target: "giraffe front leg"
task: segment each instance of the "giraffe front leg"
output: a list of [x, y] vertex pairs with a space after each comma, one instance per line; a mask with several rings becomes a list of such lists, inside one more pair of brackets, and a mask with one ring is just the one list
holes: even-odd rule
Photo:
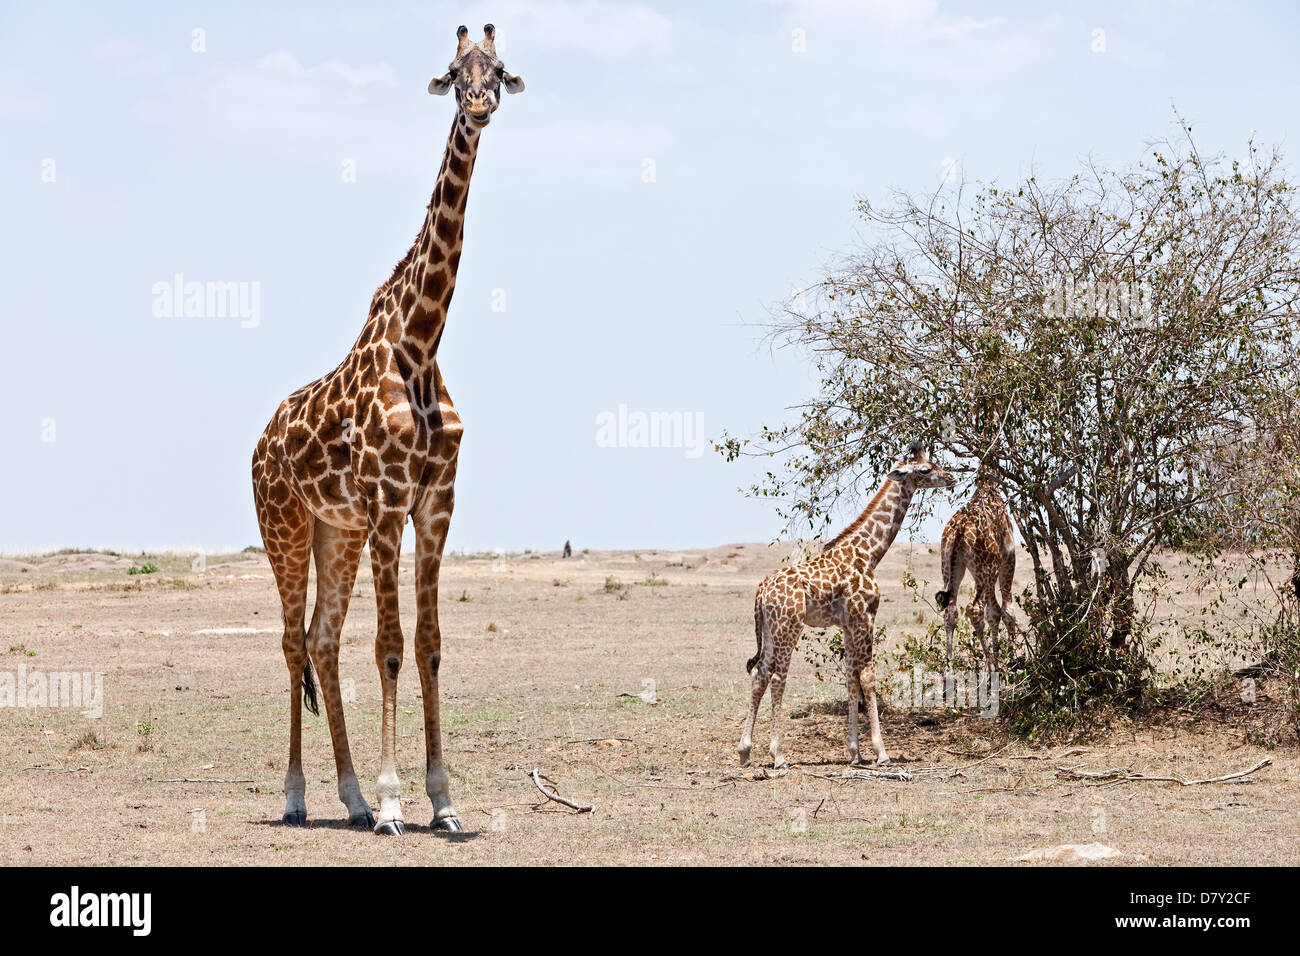
[[398, 585], [400, 550], [405, 513], [389, 511], [373, 522], [369, 537], [378, 615], [375, 659], [381, 681], [382, 695], [381, 761], [376, 790], [380, 802], [374, 832], [383, 835], [404, 835], [405, 829], [400, 800], [401, 788], [396, 766], [396, 711], [397, 681], [403, 658], [404, 640], [401, 628]]
[[859, 697], [862, 693], [860, 677], [862, 660], [858, 636], [847, 627], [844, 632], [844, 644], [845, 652], [844, 667], [847, 696], [847, 739], [851, 765], [861, 763], [859, 751]]
[[416, 575], [417, 603], [416, 660], [422, 688], [426, 747], [426, 791], [433, 805], [432, 829], [453, 832], [464, 830], [450, 798], [449, 777], [443, 758], [440, 721], [439, 676], [441, 657], [441, 638], [438, 614], [438, 582], [441, 559], [453, 506], [450, 483], [429, 495], [428, 503], [416, 516], [417, 560]]
[[986, 632], [986, 628], [988, 600], [982, 591], [978, 591], [967, 609], [967, 615], [982, 651], [986, 666], [992, 667], [992, 656]]
[[[306, 787], [301, 758], [302, 700], [305, 685], [303, 680], [308, 664], [304, 637], [293, 639], [294, 648], [285, 650], [290, 674], [290, 735], [289, 762], [284, 784], [286, 802], [282, 822], [292, 826], [305, 826], [307, 821], [305, 793]], [[286, 649], [290, 643], [287, 628], [285, 642]], [[297, 628], [301, 632], [301, 621]]]
[[886, 752], [880, 727], [876, 690], [873, 653], [874, 621], [868, 621], [863, 628], [861, 643], [863, 658], [863, 671], [862, 682], [866, 698], [872, 745], [878, 765], [889, 765], [891, 761]]

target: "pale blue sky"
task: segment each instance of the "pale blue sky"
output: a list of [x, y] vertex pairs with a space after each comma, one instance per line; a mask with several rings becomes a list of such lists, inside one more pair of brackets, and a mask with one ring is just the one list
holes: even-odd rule
[[[813, 386], [804, 359], [762, 348], [757, 322], [855, 238], [854, 198], [887, 199], [891, 188], [933, 190], [948, 159], [972, 179], [1014, 179], [1033, 163], [1045, 177], [1067, 176], [1085, 155], [1121, 165], [1139, 158], [1148, 139], [1171, 131], [1171, 102], [1194, 123], [1202, 150], [1241, 157], [1247, 137], [1284, 147], [1297, 120], [1297, 19], [1291, 6], [1182, 2], [1059, 4], [806, 0], [718, 3], [521, 2], [388, 4], [7, 3], [0, 13], [0, 473], [0, 552], [73, 546], [225, 549], [258, 542], [248, 471], [252, 446], [283, 395], [334, 367], [357, 336], [371, 295], [417, 234], [455, 106], [424, 91], [454, 53], [456, 25], [495, 22], [502, 58], [529, 88], [505, 101], [483, 138], [469, 203], [464, 258], [439, 362], [467, 425], [449, 548], [473, 550], [574, 547], [686, 547], [771, 538], [783, 530], [770, 502], [747, 500], [736, 491], [770, 463], [727, 464], [709, 450], [604, 447], [597, 439], [601, 413], [667, 411], [699, 416], [708, 437], [779, 421]], [[188, 281], [258, 283], [258, 320], [155, 316], [153, 287], [180, 274]]]

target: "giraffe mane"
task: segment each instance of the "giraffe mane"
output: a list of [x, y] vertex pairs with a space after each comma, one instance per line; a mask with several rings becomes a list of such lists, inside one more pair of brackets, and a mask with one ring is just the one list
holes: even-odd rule
[[395, 266], [390, 277], [379, 285], [372, 296], [369, 312], [373, 315], [376, 305], [386, 292], [390, 290], [410, 264], [424, 230], [422, 227], [415, 240], [402, 258]]
[[858, 531], [870, 516], [874, 514], [885, 493], [888, 482], [894, 480], [887, 478], [859, 516], [852, 522], [833, 539], [824, 546], [823, 551], [827, 550], [841, 543], [850, 536]]

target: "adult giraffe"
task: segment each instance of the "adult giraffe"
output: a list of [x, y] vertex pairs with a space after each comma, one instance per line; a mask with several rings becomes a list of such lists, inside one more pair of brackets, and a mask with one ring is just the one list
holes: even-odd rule
[[[415, 656], [423, 693], [426, 748], [426, 789], [434, 808], [433, 828], [457, 832], [462, 828], [452, 804], [441, 746], [438, 679], [441, 642], [437, 611], [439, 568], [451, 514], [462, 424], [444, 384], [436, 360], [461, 254], [467, 193], [481, 133], [499, 104], [499, 89], [520, 93], [524, 81], [504, 69], [495, 52], [493, 26], [488, 24], [482, 42], [472, 42], [464, 25], [457, 30], [458, 48], [446, 74], [431, 81], [428, 90], [437, 96], [455, 90], [457, 110], [425, 222], [411, 249], [372, 298], [367, 321], [351, 352], [334, 371], [291, 394], [279, 407], [255, 448], [252, 471], [259, 525], [282, 602], [285, 627], [282, 646], [290, 673], [290, 748], [284, 823], [306, 825], [305, 782], [301, 762], [301, 705], [318, 713], [312, 666], [319, 676], [335, 755], [339, 793], [353, 825], [367, 825], [379, 834], [404, 834], [396, 760], [396, 687], [405, 648], [399, 614], [399, 555], [405, 523], [409, 515], [415, 527], [417, 614]], [[376, 820], [356, 781], [347, 740], [338, 671], [339, 640], [361, 552], [369, 544], [378, 612], [375, 654], [382, 687], [381, 765], [377, 785], [380, 812]], [[311, 556], [317, 569], [316, 597], [309, 629], [303, 628]]]
[[845, 680], [848, 693], [848, 747], [852, 763], [859, 763], [858, 730], [859, 693], [865, 689], [872, 744], [878, 764], [889, 764], [879, 727], [872, 648], [874, 621], [881, 593], [872, 573], [896, 537], [915, 491], [921, 488], [952, 488], [956, 480], [946, 471], [933, 463], [915, 441], [893, 468], [859, 517], [825, 547], [820, 555], [798, 564], [775, 571], [760, 584], [755, 597], [755, 628], [758, 650], [745, 666], [753, 675], [750, 706], [738, 748], [741, 766], [749, 765], [754, 723], [764, 693], [771, 683], [772, 724], [770, 749], [776, 768], [785, 765], [779, 730], [780, 707], [791, 658], [805, 624], [814, 627], [837, 626], [843, 630]]

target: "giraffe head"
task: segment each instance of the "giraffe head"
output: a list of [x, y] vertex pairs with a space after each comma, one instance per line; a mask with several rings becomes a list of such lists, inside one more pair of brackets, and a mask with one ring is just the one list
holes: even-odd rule
[[938, 488], [947, 490], [955, 487], [956, 479], [950, 473], [931, 461], [919, 442], [913, 441], [889, 474], [889, 478], [913, 490], [924, 488]]
[[519, 93], [525, 88], [522, 78], [506, 71], [495, 50], [495, 27], [488, 23], [484, 28], [484, 39], [478, 43], [471, 42], [466, 26], [458, 27], [458, 50], [445, 75], [431, 80], [428, 88], [429, 94], [444, 95], [454, 88], [459, 111], [463, 113], [469, 122], [480, 128], [488, 124], [500, 101], [500, 90], [503, 86], [508, 93]]
[[998, 481], [998, 473], [996, 465], [986, 462], [981, 461], [977, 468], [974, 484], [977, 489], [997, 489]]

